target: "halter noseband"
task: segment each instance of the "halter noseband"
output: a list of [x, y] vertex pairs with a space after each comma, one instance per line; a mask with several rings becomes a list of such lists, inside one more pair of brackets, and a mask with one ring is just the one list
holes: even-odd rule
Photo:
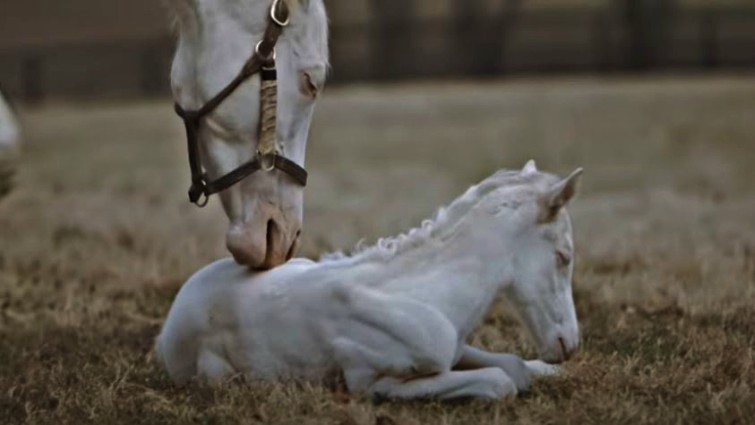
[[[176, 102], [174, 106], [176, 113], [183, 119], [186, 131], [189, 162], [191, 173], [191, 185], [188, 193], [190, 201], [201, 208], [206, 205], [210, 195], [223, 191], [255, 172], [277, 169], [287, 174], [302, 186], [306, 186], [307, 178], [306, 170], [294, 162], [280, 154], [276, 143], [277, 75], [275, 64], [275, 45], [282, 31], [289, 23], [289, 11], [284, 0], [274, 0], [270, 9], [269, 21], [262, 39], [258, 42], [252, 55], [244, 65], [239, 73], [229, 84], [197, 110], [185, 110]], [[210, 180], [202, 168], [199, 149], [198, 132], [201, 119], [214, 110], [245, 81], [256, 73], [260, 74], [261, 79], [260, 98], [260, 119], [258, 148], [254, 158], [215, 180]]]

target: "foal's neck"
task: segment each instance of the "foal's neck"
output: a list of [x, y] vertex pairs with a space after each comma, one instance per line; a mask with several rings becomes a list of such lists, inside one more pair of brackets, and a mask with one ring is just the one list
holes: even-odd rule
[[444, 241], [431, 240], [427, 243], [389, 260], [373, 271], [370, 280], [378, 287], [388, 292], [399, 293], [427, 303], [435, 307], [449, 319], [459, 332], [461, 337], [465, 337], [481, 320], [502, 288], [511, 280], [509, 276], [509, 258], [500, 248], [502, 244], [498, 239], [493, 246], [487, 246], [487, 242], [495, 239], [485, 235], [485, 229], [467, 221], [465, 231], [457, 232]]

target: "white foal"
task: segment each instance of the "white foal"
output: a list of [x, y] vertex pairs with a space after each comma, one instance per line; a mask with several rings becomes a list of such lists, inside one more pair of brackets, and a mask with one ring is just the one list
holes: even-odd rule
[[20, 149], [20, 138], [18, 125], [9, 106], [5, 101], [0, 92], [0, 198], [8, 193], [12, 187], [12, 178], [16, 168]]
[[156, 355], [176, 384], [197, 377], [217, 382], [239, 373], [254, 379], [284, 379], [327, 380], [342, 373], [350, 393], [360, 396], [396, 398], [470, 398], [497, 399], [527, 388], [532, 375], [552, 373], [556, 368], [540, 361], [524, 362], [515, 355], [484, 352], [464, 343], [500, 293], [510, 301], [533, 337], [543, 361], [556, 364], [565, 360], [579, 347], [579, 332], [571, 291], [573, 252], [571, 223], [565, 207], [575, 193], [581, 169], [562, 180], [550, 174], [539, 172], [531, 160], [521, 171], [500, 171], [467, 192], [418, 228], [395, 238], [385, 239], [351, 256], [337, 254], [316, 263], [299, 258], [267, 272], [253, 273], [229, 260], [220, 260], [199, 271], [180, 289], [156, 344]]

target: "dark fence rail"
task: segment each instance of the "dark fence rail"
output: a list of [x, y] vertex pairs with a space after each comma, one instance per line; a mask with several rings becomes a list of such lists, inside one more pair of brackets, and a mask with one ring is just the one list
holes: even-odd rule
[[[356, 23], [335, 19], [331, 26], [331, 60], [333, 67], [332, 82], [487, 76], [518, 74], [577, 72], [605, 73], [623, 71], [738, 69], [755, 70], [755, 7], [676, 8], [671, 12], [643, 20], [612, 7], [570, 8], [532, 10], [516, 8], [517, 1], [508, 1], [512, 8], [501, 8], [495, 13], [452, 13], [447, 17], [421, 18], [412, 7], [413, 1], [400, 0], [400, 13], [391, 8], [374, 8], [369, 18]], [[126, 97], [163, 95], [169, 91], [169, 71], [174, 41], [168, 35], [152, 39], [93, 42], [0, 50], [0, 86], [9, 95], [29, 102], [51, 97]]]
[[0, 88], [12, 98], [33, 102], [48, 98], [115, 98], [164, 95], [169, 92], [169, 73], [173, 50], [173, 40], [167, 37], [137, 41], [132, 40], [74, 44], [0, 51]]
[[[565, 8], [494, 14], [478, 14], [467, 17], [416, 19], [410, 15], [378, 17], [367, 24], [333, 25], [331, 45], [334, 76], [337, 80], [420, 78], [430, 76], [455, 76], [498, 75], [510, 73], [642, 71], [658, 69], [755, 68], [755, 8], [714, 8], [679, 10], [658, 21], [634, 23], [611, 7], [583, 9]], [[637, 25], [663, 26], [663, 31], [637, 31]]]

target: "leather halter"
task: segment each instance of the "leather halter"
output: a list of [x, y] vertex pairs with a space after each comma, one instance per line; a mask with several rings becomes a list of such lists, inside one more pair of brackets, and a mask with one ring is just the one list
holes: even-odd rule
[[[268, 24], [262, 39], [256, 46], [253, 54], [244, 65], [239, 73], [229, 84], [197, 110], [185, 110], [176, 102], [174, 106], [176, 113], [183, 119], [186, 131], [189, 162], [191, 173], [191, 185], [188, 193], [190, 201], [201, 208], [206, 205], [210, 195], [223, 191], [255, 172], [277, 169], [287, 174], [302, 186], [306, 186], [307, 178], [306, 170], [294, 162], [280, 154], [276, 141], [277, 75], [275, 65], [275, 45], [283, 29], [289, 22], [289, 11], [284, 0], [274, 0], [271, 6]], [[261, 78], [260, 99], [260, 126], [258, 148], [254, 158], [215, 180], [210, 180], [203, 170], [200, 157], [198, 135], [201, 119], [214, 110], [246, 80], [258, 72]]]

